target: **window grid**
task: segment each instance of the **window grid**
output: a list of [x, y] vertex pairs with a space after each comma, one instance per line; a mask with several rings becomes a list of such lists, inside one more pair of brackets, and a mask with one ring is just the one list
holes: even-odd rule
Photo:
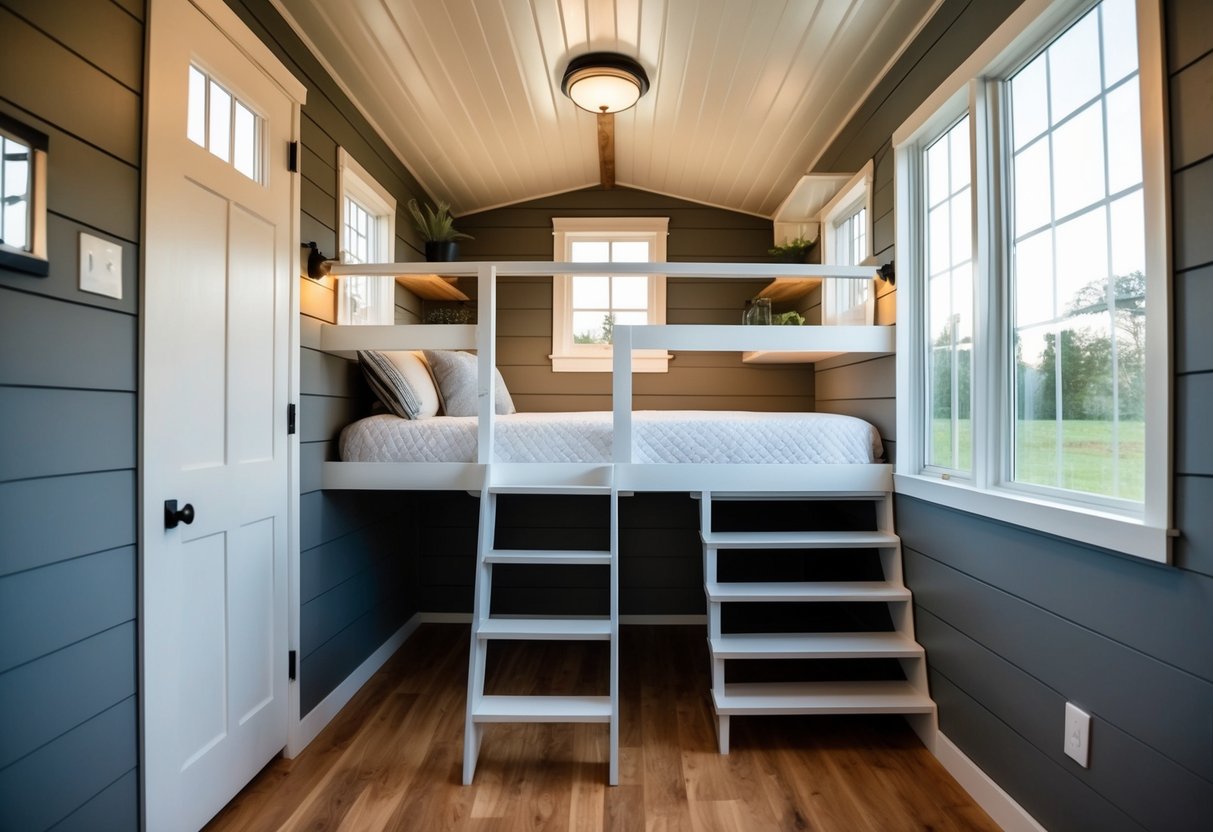
[[[581, 275], [573, 277], [573, 290], [570, 294], [570, 310], [574, 321], [572, 335], [575, 346], [597, 345], [607, 346], [612, 343], [612, 328], [616, 323], [641, 324], [649, 322], [650, 304], [648, 285], [648, 276], [627, 276], [609, 274], [605, 275]], [[598, 237], [579, 238], [570, 234], [568, 243], [570, 251], [575, 251], [577, 243], [597, 243], [606, 245], [608, 257], [605, 262], [643, 262], [649, 259], [649, 245], [647, 241], [621, 238], [609, 239]], [[583, 286], [591, 280], [605, 280], [606, 294], [606, 304], [577, 304], [578, 287]], [[618, 282], [630, 280], [643, 281], [643, 302], [628, 305], [626, 300], [616, 300]], [[579, 312], [584, 322], [586, 314], [602, 316], [602, 323], [600, 331], [582, 329], [576, 324]], [[622, 254], [617, 250], [621, 243], [632, 247], [644, 245], [644, 254], [639, 258]], [[594, 262], [580, 258], [575, 253], [570, 259], [574, 262]]]
[[[921, 151], [926, 186], [922, 188], [922, 202], [927, 221], [924, 225], [924, 262], [926, 306], [926, 375], [924, 459], [927, 466], [968, 473], [972, 470], [972, 380], [973, 312], [972, 227], [970, 122], [967, 114]], [[942, 306], [945, 329], [939, 329], [940, 320], [932, 321], [932, 312]], [[932, 189], [941, 176], [942, 181], [936, 201], [932, 201]], [[943, 215], [942, 228], [931, 218]], [[945, 386], [938, 377], [941, 372], [947, 377]], [[941, 165], [942, 176], [934, 166]], [[945, 296], [936, 296], [937, 289]]]
[[187, 99], [187, 138], [229, 165], [248, 178], [259, 183], [263, 181], [261, 157], [263, 122], [245, 103], [199, 68], [191, 64], [189, 68]]
[[[1109, 135], [1109, 99], [1119, 91], [1128, 94], [1138, 82], [1139, 67], [1108, 84], [1104, 8], [1102, 3], [1084, 15], [1009, 79], [1006, 85], [1012, 115], [1016, 113], [1015, 83], [1039, 63], [1044, 63], [1045, 125], [1017, 147], [1016, 117], [1009, 118], [1013, 241], [1011, 294], [1013, 343], [1010, 358], [1013, 374], [1009, 478], [1018, 485], [1059, 488], [1139, 502], [1143, 501], [1144, 461], [1139, 455], [1126, 466], [1123, 458], [1136, 443], [1124, 436], [1121, 367], [1142, 367], [1142, 355], [1122, 355], [1119, 327], [1125, 327], [1136, 343], [1144, 312], [1144, 278], [1115, 274], [1113, 206], [1132, 204], [1122, 201], [1143, 190], [1140, 172], [1135, 182], [1114, 191]], [[1059, 214], [1059, 132], [1079, 128], [1079, 121], [1097, 111], [1101, 144], [1100, 195]], [[1092, 23], [1098, 58], [1098, 91], [1080, 102], [1070, 102], [1070, 111], [1055, 119], [1054, 84], [1054, 47]], [[1047, 156], [1048, 220], [1021, 228], [1020, 198], [1029, 198], [1027, 186], [1019, 192], [1018, 166], [1034, 151]], [[1048, 234], [1050, 314], [1021, 323], [1029, 257], [1021, 255]], [[1067, 234], [1088, 230], [1085, 252], [1104, 261], [1103, 273], [1080, 289], [1066, 309], [1062, 281], [1073, 268], [1074, 239], [1065, 247], [1059, 245], [1060, 230]], [[1084, 405], [1082, 363], [1094, 361], [1102, 340], [1106, 342], [1108, 369], [1099, 375], [1108, 381], [1108, 404]], [[1083, 473], [1076, 459], [1084, 445], [1107, 443], [1109, 467], [1096, 477]], [[1097, 301], [1084, 307], [1079, 299], [1086, 288], [1102, 289], [1102, 315]], [[1025, 357], [1025, 343], [1044, 343], [1037, 366], [1030, 366]], [[1130, 379], [1129, 408], [1141, 397], [1134, 392], [1144, 383], [1139, 371], [1136, 381]], [[1102, 437], [1094, 413], [1107, 413], [1107, 435]], [[1103, 240], [1092, 242], [1089, 225], [1099, 228]], [[1141, 233], [1144, 217], [1129, 225]], [[1052, 436], [1040, 438], [1052, 420]], [[1122, 278], [1124, 295], [1117, 289], [1118, 277]], [[1084, 153], [1096, 153], [1094, 147], [1084, 146]], [[1101, 340], [1096, 324], [1108, 335]], [[1051, 441], [1050, 453], [1040, 446]], [[1092, 319], [1084, 329], [1082, 318]]]
[[0, 222], [0, 244], [23, 251], [29, 248], [29, 225], [28, 218], [32, 148], [0, 134]]

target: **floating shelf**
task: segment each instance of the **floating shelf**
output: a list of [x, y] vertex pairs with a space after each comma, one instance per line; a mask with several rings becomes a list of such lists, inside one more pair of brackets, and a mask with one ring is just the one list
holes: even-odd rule
[[466, 301], [470, 298], [454, 285], [458, 277], [441, 276], [434, 274], [423, 274], [419, 275], [397, 275], [395, 279], [397, 283], [412, 292], [420, 298], [426, 300], [455, 301]]
[[777, 277], [758, 293], [758, 297], [770, 298], [773, 303], [783, 303], [800, 299], [822, 284], [822, 278]]

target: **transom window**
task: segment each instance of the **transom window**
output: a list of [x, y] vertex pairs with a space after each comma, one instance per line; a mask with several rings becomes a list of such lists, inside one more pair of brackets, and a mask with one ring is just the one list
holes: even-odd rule
[[[392, 262], [396, 202], [394, 197], [342, 148], [338, 150], [338, 166], [341, 212], [338, 231], [338, 246], [342, 263]], [[395, 322], [394, 281], [389, 277], [351, 275], [339, 278], [337, 318], [339, 324], [391, 324]]]
[[190, 141], [206, 149], [247, 177], [258, 182], [262, 182], [262, 120], [244, 103], [200, 68], [191, 64], [189, 71], [187, 121], [187, 135]]
[[[607, 266], [601, 275], [558, 275], [553, 278], [553, 371], [610, 371], [612, 334], [615, 325], [665, 324], [665, 276], [656, 274], [615, 273]], [[554, 222], [554, 259], [567, 262], [612, 264], [665, 262], [667, 218], [555, 218]], [[662, 372], [667, 368], [668, 354], [660, 350], [637, 350], [633, 369], [639, 372]]]
[[1165, 561], [1170, 520], [1169, 379], [1166, 315], [1146, 313], [1166, 293], [1169, 278], [1162, 61], [1157, 0], [1061, 0], [1024, 4], [940, 90], [895, 134], [899, 276], [898, 418], [913, 439], [898, 448], [898, 491], [1123, 552]]

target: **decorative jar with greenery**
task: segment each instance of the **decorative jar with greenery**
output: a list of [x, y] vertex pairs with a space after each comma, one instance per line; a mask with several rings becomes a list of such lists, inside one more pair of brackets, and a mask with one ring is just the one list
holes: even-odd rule
[[451, 262], [458, 257], [458, 239], [473, 239], [470, 235], [457, 231], [453, 226], [453, 218], [450, 212], [449, 204], [439, 200], [436, 208], [428, 204], [422, 208], [415, 199], [411, 199], [406, 206], [421, 237], [425, 242], [426, 260], [433, 262]]

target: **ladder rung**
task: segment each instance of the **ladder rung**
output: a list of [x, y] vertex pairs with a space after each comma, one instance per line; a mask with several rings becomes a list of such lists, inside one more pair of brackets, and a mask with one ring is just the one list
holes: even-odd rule
[[502, 550], [494, 549], [485, 554], [485, 563], [506, 564], [582, 565], [609, 565], [611, 561], [611, 551], [570, 550]]
[[830, 633], [727, 634], [709, 639], [712, 656], [716, 659], [762, 659], [867, 658], [917, 658], [923, 655], [924, 649], [911, 638], [896, 632], [844, 632]]
[[713, 691], [713, 702], [719, 715], [794, 714], [932, 713], [936, 709], [933, 701], [905, 680], [887, 681], [725, 684], [723, 696]]
[[893, 602], [911, 600], [911, 591], [902, 585], [881, 581], [865, 581], [823, 582], [749, 582], [737, 583], [707, 582], [706, 589], [708, 600], [714, 602]]
[[479, 639], [556, 640], [609, 640], [611, 633], [611, 622], [609, 618], [496, 618], [491, 617], [479, 622], [477, 629]]
[[726, 549], [828, 549], [851, 548], [885, 548], [895, 546], [899, 543], [899, 537], [892, 533], [877, 531], [799, 531], [787, 532], [735, 531], [731, 532], [701, 532], [701, 537], [705, 545]]
[[610, 696], [504, 696], [494, 695], [483, 697], [473, 711], [473, 721], [480, 723], [505, 722], [560, 723], [567, 722], [585, 722], [604, 723], [610, 721], [612, 713]]

